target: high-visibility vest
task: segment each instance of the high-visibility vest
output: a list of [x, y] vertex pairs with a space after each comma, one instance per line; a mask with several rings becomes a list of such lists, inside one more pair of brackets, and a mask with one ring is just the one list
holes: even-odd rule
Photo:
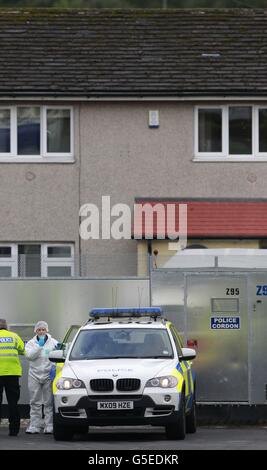
[[22, 339], [15, 333], [1, 328], [0, 333], [0, 376], [11, 376], [9, 375], [18, 376], [22, 376], [22, 369], [18, 354], [24, 354], [24, 343]]

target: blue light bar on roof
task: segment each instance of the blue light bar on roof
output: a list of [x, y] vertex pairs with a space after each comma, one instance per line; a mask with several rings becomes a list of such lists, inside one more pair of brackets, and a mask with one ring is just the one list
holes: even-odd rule
[[94, 318], [105, 317], [125, 317], [134, 316], [139, 317], [143, 316], [158, 317], [162, 315], [162, 309], [159, 307], [148, 307], [144, 308], [97, 308], [90, 311], [90, 316]]

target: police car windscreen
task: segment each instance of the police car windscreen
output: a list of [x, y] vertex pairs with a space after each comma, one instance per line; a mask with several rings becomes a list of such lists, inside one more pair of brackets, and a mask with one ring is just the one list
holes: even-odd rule
[[172, 346], [166, 329], [141, 329], [137, 328], [125, 329], [117, 328], [102, 330], [82, 330], [77, 337], [70, 354], [69, 360], [80, 360], [120, 358], [173, 358], [173, 353]]

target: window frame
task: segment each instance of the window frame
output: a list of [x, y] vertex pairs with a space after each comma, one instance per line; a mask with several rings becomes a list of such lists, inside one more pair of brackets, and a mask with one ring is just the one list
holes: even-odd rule
[[[42, 133], [42, 106], [38, 105], [35, 106], [34, 104], [28, 105], [19, 105], [21, 104], [14, 106], [14, 152], [13, 157], [19, 159], [19, 160], [26, 159], [27, 161], [30, 159], [36, 159], [41, 157], [42, 159], [42, 150], [43, 146], [42, 142], [43, 138]], [[18, 108], [27, 108], [25, 107], [33, 108], [31, 107], [36, 107], [40, 108], [40, 155], [26, 155], [18, 154]], [[1, 158], [1, 153], [0, 155], [0, 160]]]
[[255, 128], [255, 153], [256, 157], [263, 158], [265, 157], [267, 161], [267, 152], [260, 152], [259, 149], [259, 113], [260, 109], [266, 109], [267, 111], [267, 104], [265, 105], [260, 105], [254, 106], [254, 110]]
[[0, 152], [0, 159], [2, 156], [7, 158], [12, 157], [13, 157], [17, 143], [17, 136], [15, 135], [16, 117], [14, 107], [9, 105], [5, 106], [6, 105], [0, 105], [0, 110], [9, 110], [10, 112], [10, 152]]
[[18, 277], [18, 246], [17, 244], [5, 243], [0, 243], [0, 246], [6, 247], [10, 247], [11, 249], [11, 256], [9, 257], [0, 257], [0, 267], [10, 267], [11, 269], [11, 276], [1, 276], [0, 279], [6, 279], [4, 278], [11, 279], [15, 277]]
[[[44, 279], [42, 278], [51, 279], [55, 277], [47, 275], [48, 267], [71, 267], [71, 276], [67, 276], [66, 279], [71, 279], [75, 274], [75, 247], [74, 243], [51, 243], [33, 242], [32, 244], [41, 246], [40, 258], [41, 266], [41, 277], [34, 277], [34, 279]], [[0, 279], [10, 279], [14, 278], [21, 279], [32, 279], [28, 276], [24, 277], [19, 275], [19, 260], [18, 249], [19, 245], [25, 245], [30, 243], [20, 242], [16, 243], [0, 243], [0, 246], [7, 247], [11, 247], [11, 257], [0, 257], [0, 267], [11, 267], [11, 276], [6, 277], [4, 276], [0, 276]], [[71, 247], [71, 256], [64, 258], [49, 258], [47, 255], [47, 247], [51, 246], [67, 246]]]
[[[58, 279], [63, 278], [70, 279], [74, 277], [74, 263], [67, 263], [63, 261], [63, 262], [44, 264], [46, 263], [42, 263], [41, 267], [42, 269], [42, 277], [47, 278], [47, 279], [58, 278]], [[48, 269], [53, 267], [56, 268], [66, 267], [71, 269], [71, 275], [69, 276], [54, 276], [48, 275]]]
[[[245, 103], [233, 103], [214, 105], [216, 104], [206, 105], [197, 105], [194, 109], [194, 152], [193, 161], [200, 162], [206, 161], [217, 162], [262, 162], [267, 161], [267, 153], [259, 152], [259, 109], [267, 109], [267, 105], [256, 105], [244, 102]], [[251, 107], [252, 111], [252, 153], [241, 155], [229, 153], [229, 107]], [[199, 152], [198, 146], [199, 146], [198, 140], [199, 134], [199, 110], [206, 109], [214, 109], [222, 109], [222, 152], [215, 152], [211, 153]]]
[[[48, 276], [48, 267], [71, 267], [71, 275], [67, 278], [74, 277], [75, 265], [75, 260], [74, 255], [75, 253], [74, 248], [74, 244], [68, 243], [46, 243], [41, 245], [41, 276], [49, 279], [54, 276]], [[56, 247], [58, 246], [62, 246], [66, 247], [67, 246], [71, 248], [71, 256], [67, 257], [48, 257], [48, 247]]]
[[[54, 156], [52, 157], [63, 158], [68, 158], [73, 156], [73, 138], [74, 134], [73, 127], [73, 107], [68, 106], [66, 105], [62, 106], [50, 105], [46, 105], [41, 108], [42, 114], [42, 126], [41, 135], [43, 135], [43, 156], [44, 158]], [[70, 110], [70, 152], [66, 153], [62, 152], [58, 153], [52, 152], [48, 152], [47, 149], [47, 111], [51, 109], [60, 109], [58, 110], [65, 109]]]
[[[73, 106], [63, 105], [43, 105], [31, 103], [32, 104], [19, 104], [6, 106], [1, 104], [0, 109], [10, 109], [10, 153], [0, 153], [0, 162], [7, 163], [42, 163], [49, 162], [47, 163], [70, 162], [74, 162], [74, 111]], [[18, 155], [18, 141], [17, 137], [18, 127], [18, 115], [17, 111], [21, 107], [25, 108], [27, 107], [40, 107], [40, 154], [36, 155]], [[66, 109], [70, 110], [70, 152], [66, 153], [57, 153], [47, 152], [47, 141], [46, 137], [47, 125], [46, 118], [48, 109]]]
[[[30, 243], [24, 242], [22, 243], [17, 243], [17, 257], [18, 273], [17, 277], [20, 279], [24, 279], [31, 278], [38, 279], [41, 277], [37, 276], [31, 276], [26, 274], [27, 269], [28, 257], [32, 257], [39, 256], [40, 260], [40, 269], [42, 264], [41, 252], [41, 248], [42, 244], [37, 242]], [[19, 253], [19, 247], [26, 247], [30, 245], [32, 246], [32, 245], [40, 247], [40, 253], [35, 254], [27, 253]], [[41, 273], [41, 268], [40, 271]]]
[[[194, 122], [195, 120], [194, 129], [195, 129], [194, 136], [194, 155], [198, 157], [213, 158], [217, 155], [222, 156], [226, 156], [226, 152], [225, 143], [226, 142], [224, 133], [226, 129], [225, 128], [225, 122], [224, 122], [226, 117], [225, 115], [226, 111], [224, 105], [217, 105], [211, 104], [213, 105], [205, 105], [203, 106], [199, 105], [195, 107], [195, 117]], [[203, 109], [221, 109], [222, 113], [222, 151], [220, 152], [199, 152], [199, 111]]]

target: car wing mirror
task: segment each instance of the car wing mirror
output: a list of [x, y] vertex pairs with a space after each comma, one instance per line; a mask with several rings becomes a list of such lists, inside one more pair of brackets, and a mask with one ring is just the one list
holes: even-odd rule
[[196, 351], [194, 349], [188, 348], [182, 348], [182, 356], [179, 357], [180, 360], [188, 361], [192, 360], [196, 358]]
[[48, 358], [49, 356], [49, 360], [54, 363], [60, 363], [65, 362], [64, 351], [62, 350], [57, 350], [50, 352]]

